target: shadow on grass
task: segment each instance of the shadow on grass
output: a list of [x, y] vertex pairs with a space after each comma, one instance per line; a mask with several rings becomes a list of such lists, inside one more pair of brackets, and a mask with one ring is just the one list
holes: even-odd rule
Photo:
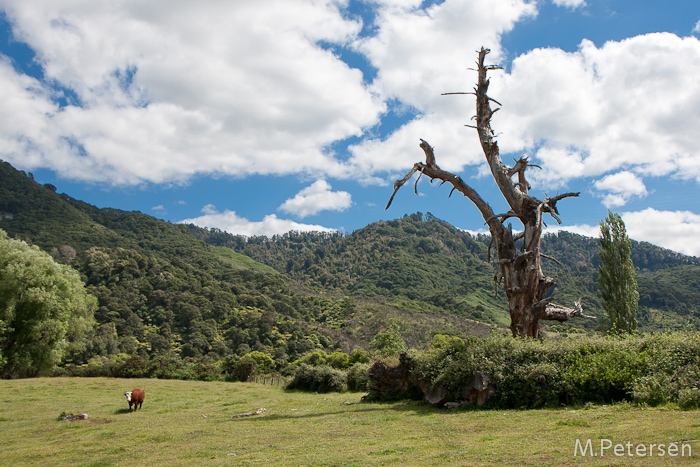
[[121, 414], [127, 414], [132, 412], [133, 411], [127, 408], [121, 408], [123, 409], [119, 409], [115, 410], [114, 414], [118, 415]]
[[237, 418], [232, 419], [241, 422], [263, 422], [274, 420], [299, 419], [324, 417], [333, 415], [348, 414], [354, 414], [376, 412], [412, 412], [416, 415], [429, 415], [438, 412], [444, 412], [444, 409], [440, 409], [423, 403], [418, 401], [412, 401], [401, 403], [373, 403], [372, 407], [359, 403], [347, 404], [354, 407], [350, 408], [343, 404], [340, 405], [345, 409], [334, 409], [315, 412], [305, 412], [295, 411], [291, 413], [283, 413], [275, 412], [267, 413], [261, 416], [253, 416]]

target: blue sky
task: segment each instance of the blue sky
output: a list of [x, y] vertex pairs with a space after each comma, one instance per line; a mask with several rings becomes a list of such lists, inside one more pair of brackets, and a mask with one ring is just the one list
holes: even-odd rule
[[293, 230], [338, 230], [351, 232], [370, 223], [427, 211], [464, 230], [484, 231], [483, 219], [469, 201], [421, 179], [416, 197], [409, 184], [400, 191], [389, 210], [384, 210], [394, 182], [424, 157], [418, 145], [421, 137], [434, 146], [439, 166], [459, 174], [500, 212], [507, 210], [486, 169], [474, 130], [466, 127], [474, 111], [473, 96], [440, 96], [443, 92], [470, 91], [477, 77], [471, 70], [480, 46], [491, 48], [490, 61], [504, 68], [491, 74], [490, 95], [504, 105], [492, 121], [505, 164], [525, 154], [543, 169], [529, 172], [533, 196], [580, 190], [581, 196], [560, 202], [562, 228], [594, 237], [608, 209], [621, 214], [632, 238], [700, 257], [700, 3], [693, 0], [642, 1], [606, 0], [445, 0], [264, 0], [253, 2], [202, 2], [53, 0], [0, 0], [0, 158], [77, 199], [102, 207], [136, 210], [173, 222], [185, 221], [247, 235], [271, 235]]

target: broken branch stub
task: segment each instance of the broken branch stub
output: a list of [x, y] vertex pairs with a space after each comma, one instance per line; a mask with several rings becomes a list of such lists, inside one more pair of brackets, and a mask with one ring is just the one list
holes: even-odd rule
[[[501, 68], [495, 65], [485, 65], [484, 61], [489, 50], [482, 47], [478, 54], [478, 81], [474, 92], [456, 93], [446, 95], [467, 94], [476, 96], [476, 128], [484, 155], [494, 180], [510, 208], [506, 213], [495, 215], [489, 204], [470, 186], [458, 176], [442, 169], [438, 166], [433, 148], [422, 138], [419, 145], [425, 154], [425, 162], [416, 163], [404, 178], [394, 183], [394, 190], [387, 205], [388, 210], [398, 190], [416, 173], [453, 185], [450, 194], [457, 189], [477, 207], [489, 229], [498, 259], [499, 272], [509, 304], [512, 336], [529, 337], [539, 337], [539, 319], [563, 321], [576, 317], [592, 318], [583, 314], [580, 300], [573, 308], [550, 304], [551, 299], [546, 296], [554, 281], [542, 274], [541, 261], [540, 240], [544, 225], [543, 214], [548, 214], [560, 224], [557, 202], [568, 197], [578, 197], [580, 193], [566, 193], [541, 200], [529, 194], [530, 186], [525, 176], [526, 169], [539, 166], [530, 163], [526, 157], [521, 157], [511, 169], [503, 164], [491, 125], [491, 117], [500, 108], [492, 109], [490, 103], [501, 104], [487, 94], [489, 83], [486, 72]], [[507, 227], [503, 223], [513, 217], [522, 223], [523, 231], [514, 236], [509, 223]], [[522, 241], [519, 250], [515, 243]], [[517, 173], [518, 181], [512, 180]]]

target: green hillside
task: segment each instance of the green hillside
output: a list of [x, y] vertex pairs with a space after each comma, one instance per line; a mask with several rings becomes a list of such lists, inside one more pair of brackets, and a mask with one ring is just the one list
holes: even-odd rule
[[[97, 324], [84, 349], [67, 357], [75, 364], [114, 358], [120, 354], [137, 355], [158, 365], [177, 366], [187, 362], [214, 362], [257, 349], [275, 357], [278, 367], [313, 349], [349, 351], [356, 347], [366, 348], [377, 332], [386, 330], [390, 322], [396, 322], [409, 347], [425, 348], [435, 334], [484, 335], [510, 323], [503, 293], [494, 284], [495, 264], [487, 262], [489, 236], [472, 236], [429, 214], [415, 214], [391, 221], [374, 223], [347, 235], [291, 232], [281, 236], [244, 238], [213, 229], [173, 224], [140, 213], [98, 208], [36, 183], [31, 176], [3, 162], [0, 166], [0, 227], [11, 236], [33, 243], [80, 272], [89, 292], [98, 298]], [[647, 244], [634, 242], [633, 259], [637, 265], [640, 297], [639, 326], [642, 331], [700, 328], [700, 261]], [[556, 303], [570, 304], [581, 296], [587, 313], [603, 317], [596, 286], [598, 241], [564, 232], [543, 238], [543, 250], [562, 264], [545, 261], [545, 272], [558, 280]], [[599, 320], [577, 320], [548, 327], [549, 331], [595, 330]]]
[[[291, 232], [282, 236], [245, 238], [189, 225], [194, 236], [212, 244], [228, 247], [271, 266], [299, 282], [317, 288], [355, 296], [388, 297], [408, 309], [439, 310], [462, 317], [493, 324], [508, 324], [507, 306], [502, 292], [494, 287], [495, 264], [487, 264], [488, 236], [474, 236], [461, 231], [429, 214], [417, 213], [397, 220], [376, 223], [347, 235]], [[697, 286], [700, 276], [700, 260], [673, 252], [647, 243], [633, 242], [632, 256], [636, 266], [640, 293], [639, 324], [641, 331], [662, 331], [672, 329], [700, 328], [700, 290]], [[543, 260], [544, 272], [557, 280], [555, 302], [569, 306], [581, 296], [587, 313], [600, 317], [604, 316], [597, 288], [598, 240], [566, 232], [545, 236], [542, 241], [542, 250], [562, 264]], [[564, 324], [554, 324], [550, 329], [565, 331], [570, 328], [596, 330], [599, 320], [574, 320]]]
[[98, 298], [97, 326], [82, 352], [69, 356], [69, 361], [80, 363], [121, 354], [139, 355], [152, 361], [159, 358], [163, 365], [178, 365], [184, 361], [217, 361], [231, 354], [243, 355], [255, 349], [275, 356], [279, 366], [313, 349], [341, 349], [347, 352], [356, 347], [366, 347], [375, 334], [386, 327], [390, 319], [399, 317], [404, 325], [407, 343], [415, 347], [426, 346], [436, 332], [464, 335], [485, 335], [490, 327], [435, 309], [429, 315], [420, 307], [414, 311], [380, 296], [370, 300], [349, 298], [345, 294], [311, 289], [268, 266], [225, 247], [209, 245], [193, 236], [187, 226], [173, 224], [136, 212], [97, 208], [63, 194], [56, 194], [54, 187], [36, 184], [30, 174], [14, 170], [8, 163], [0, 163], [0, 227], [13, 237], [35, 244], [80, 272], [89, 292]]

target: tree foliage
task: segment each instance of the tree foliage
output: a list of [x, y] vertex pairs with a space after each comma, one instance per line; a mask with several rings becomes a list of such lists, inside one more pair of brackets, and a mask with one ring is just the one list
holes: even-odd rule
[[56, 263], [50, 255], [22, 241], [10, 239], [4, 231], [0, 230], [0, 347], [3, 361], [0, 371], [5, 377], [33, 376], [51, 371], [61, 360], [66, 351], [79, 349], [83, 344], [83, 339], [87, 332], [92, 329], [96, 298], [87, 294], [78, 273], [69, 267]]
[[613, 333], [634, 333], [637, 327], [636, 317], [639, 298], [635, 271], [631, 256], [631, 242], [627, 235], [625, 225], [620, 216], [616, 213], [608, 212], [608, 217], [600, 223], [601, 236], [600, 243], [599, 286], [603, 307], [607, 313], [609, 321], [609, 331]]
[[[487, 261], [490, 237], [465, 233], [429, 214], [414, 213], [395, 220], [376, 222], [349, 234], [292, 232], [271, 238], [237, 236], [213, 229], [171, 224], [140, 213], [98, 208], [48, 189], [5, 163], [0, 163], [0, 226], [11, 236], [34, 244], [77, 271], [86, 284], [87, 292], [98, 299], [96, 322], [84, 340], [68, 341], [64, 357], [63, 374], [102, 376], [125, 374], [146, 377], [197, 379], [229, 376], [242, 357], [257, 350], [272, 357], [275, 370], [317, 351], [329, 365], [341, 367], [371, 360], [365, 351], [378, 332], [386, 333], [391, 319], [401, 318], [401, 336], [407, 348], [427, 348], [436, 334], [454, 336], [487, 335], [494, 326], [508, 324], [504, 293], [494, 297], [493, 277], [498, 266]], [[639, 328], [645, 330], [700, 328], [700, 270], [698, 260], [633, 240], [632, 257], [638, 270], [640, 289]], [[597, 284], [598, 241], [565, 232], [542, 237], [542, 250], [562, 263], [543, 262], [544, 274], [558, 278], [555, 291], [566, 303], [582, 297], [589, 313], [603, 315]], [[556, 326], [561, 333], [586, 329], [592, 333], [594, 321], [581, 320]], [[341, 354], [354, 348], [347, 362]], [[5, 336], [8, 328], [0, 323], [0, 332]]]

